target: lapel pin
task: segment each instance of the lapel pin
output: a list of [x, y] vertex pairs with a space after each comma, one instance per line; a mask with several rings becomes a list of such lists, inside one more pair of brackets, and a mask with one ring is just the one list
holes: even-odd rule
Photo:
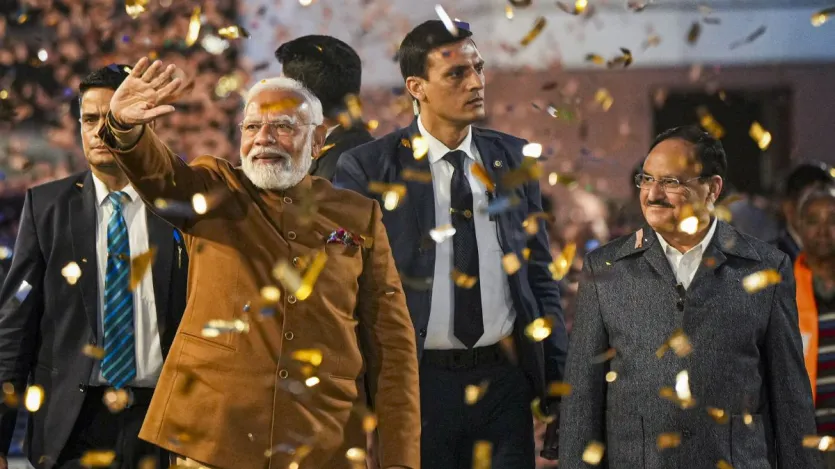
[[86, 263], [87, 261], [87, 259], [86, 258], [82, 258], [82, 263]]
[[493, 166], [496, 168], [501, 168], [502, 166], [502, 162], [498, 160], [496, 160], [495, 162], [494, 160]]
[[409, 140], [405, 138], [402, 138], [400, 142], [402, 146], [406, 147], [407, 148], [411, 148], [411, 144]]
[[643, 230], [642, 228], [638, 230], [636, 234], [636, 238], [634, 248], [637, 249], [642, 247], [643, 243]]
[[81, 182], [77, 183], [76, 182], [76, 186], [80, 188], [83, 188], [83, 183], [79, 183]]

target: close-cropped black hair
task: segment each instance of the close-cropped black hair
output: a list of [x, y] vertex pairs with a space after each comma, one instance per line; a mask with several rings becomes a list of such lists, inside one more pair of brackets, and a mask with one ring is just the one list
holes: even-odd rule
[[325, 115], [332, 118], [345, 108], [345, 97], [350, 94], [359, 95], [361, 87], [361, 61], [358, 55], [348, 44], [334, 37], [321, 35], [307, 35], [282, 44], [274, 53], [282, 67], [282, 74], [300, 82], [306, 87], [320, 100]]
[[797, 201], [807, 189], [818, 184], [822, 185], [826, 185], [834, 183], [835, 179], [831, 173], [831, 169], [825, 163], [819, 162], [808, 162], [800, 164], [793, 169], [786, 178], [784, 185], [784, 197], [791, 200]]
[[650, 151], [663, 141], [671, 139], [678, 139], [686, 141], [694, 145], [695, 149], [695, 154], [702, 167], [700, 175], [704, 177], [717, 175], [725, 179], [727, 171], [727, 158], [723, 147], [720, 141], [709, 134], [696, 125], [688, 125], [669, 129], [659, 134], [655, 139], [650, 147]]
[[[402, 76], [404, 80], [411, 76], [427, 78], [427, 58], [430, 52], [439, 47], [458, 42], [471, 37], [473, 33], [464, 27], [457, 27], [458, 35], [453, 35], [441, 20], [429, 20], [419, 25], [407, 34], [400, 46], [398, 53], [398, 58]], [[463, 23], [456, 23], [460, 26]]]
[[104, 88], [114, 90], [118, 89], [121, 84], [129, 75], [131, 70], [130, 66], [123, 64], [112, 64], [96, 70], [90, 73], [83, 78], [79, 86], [79, 102], [86, 91], [93, 88]]

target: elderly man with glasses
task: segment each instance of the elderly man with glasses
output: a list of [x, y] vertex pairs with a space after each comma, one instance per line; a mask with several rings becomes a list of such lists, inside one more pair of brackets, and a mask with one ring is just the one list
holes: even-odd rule
[[771, 246], [740, 233], [713, 215], [713, 206], [722, 189], [727, 163], [722, 144], [695, 126], [668, 129], [657, 137], [636, 179], [646, 225], [633, 235], [622, 237], [590, 253], [585, 260], [565, 377], [572, 391], [562, 405], [560, 468], [576, 469], [602, 461], [609, 469], [768, 468], [816, 468], [822, 464], [815, 448], [804, 448], [804, 441], [814, 447], [815, 424], [811, 390], [804, 366], [791, 264], [787, 256]]
[[364, 371], [375, 409], [382, 467], [419, 469], [420, 424], [415, 336], [378, 204], [355, 193], [335, 189], [327, 180], [308, 176], [308, 168], [325, 141], [322, 106], [316, 97], [300, 83], [286, 77], [260, 81], [247, 93], [240, 148], [242, 167], [205, 155], [188, 165], [171, 152], [146, 124], [175, 110], [171, 105], [182, 86], [176, 68], [142, 58], [113, 96], [102, 138], [144, 201], [182, 229], [191, 260], [186, 310], [139, 437], [180, 455], [179, 466], [230, 469], [266, 467], [308, 469], [353, 467], [365, 457], [359, 448], [337, 455], [357, 393], [357, 377]]

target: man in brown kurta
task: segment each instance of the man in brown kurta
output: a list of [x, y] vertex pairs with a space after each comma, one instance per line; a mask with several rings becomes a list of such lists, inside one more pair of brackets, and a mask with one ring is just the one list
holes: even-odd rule
[[[140, 437], [202, 465], [224, 469], [271, 468], [327, 469], [349, 467], [345, 454], [337, 454], [357, 391], [356, 378], [365, 371], [377, 415], [381, 467], [419, 469], [420, 422], [415, 337], [377, 202], [334, 187], [326, 180], [306, 175], [312, 155], [318, 153], [324, 140], [321, 106], [313, 95], [296, 81], [283, 78], [259, 82], [249, 93], [242, 128], [241, 168], [211, 156], [201, 156], [188, 165], [171, 152], [147, 124], [175, 110], [171, 105], [181, 87], [181, 80], [172, 78], [177, 69], [142, 59], [114, 96], [103, 137], [144, 201], [183, 230], [190, 258], [188, 304], [145, 421]], [[309, 294], [287, 272], [304, 275], [323, 254], [328, 258]], [[226, 332], [213, 320], [222, 320], [244, 332]], [[196, 193], [195, 214], [184, 216]], [[206, 213], [198, 206], [205, 199]]]

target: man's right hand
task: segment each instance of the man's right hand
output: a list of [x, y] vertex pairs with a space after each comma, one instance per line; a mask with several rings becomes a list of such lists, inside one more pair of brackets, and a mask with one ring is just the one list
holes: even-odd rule
[[136, 64], [130, 74], [122, 83], [113, 95], [110, 104], [110, 111], [116, 123], [129, 127], [146, 124], [160, 117], [174, 112], [175, 108], [169, 104], [176, 100], [184, 89], [182, 78], [174, 78], [176, 74], [181, 74], [175, 65], [171, 64], [164, 68], [161, 61], [155, 61], [152, 65], [147, 57], [143, 57]]
[[8, 469], [8, 462], [5, 454], [0, 454], [0, 469]]

